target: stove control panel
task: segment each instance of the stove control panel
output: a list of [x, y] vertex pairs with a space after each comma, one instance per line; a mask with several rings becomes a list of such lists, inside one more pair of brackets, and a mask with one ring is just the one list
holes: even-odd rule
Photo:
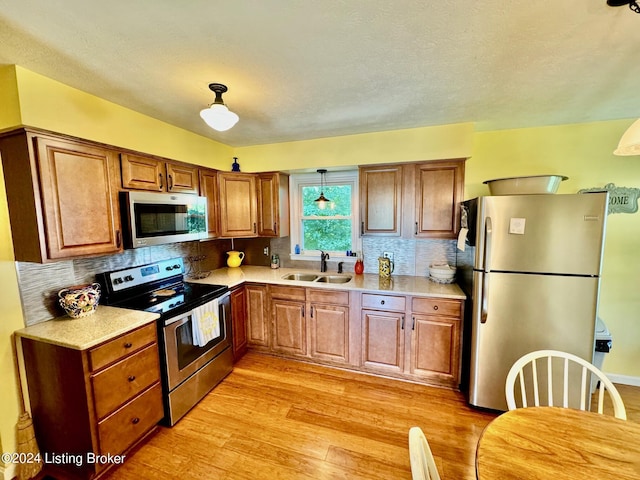
[[180, 257], [142, 266], [134, 267], [114, 272], [108, 273], [108, 279], [114, 292], [149, 283], [157, 280], [161, 280], [175, 276], [180, 274], [184, 274], [184, 262]]

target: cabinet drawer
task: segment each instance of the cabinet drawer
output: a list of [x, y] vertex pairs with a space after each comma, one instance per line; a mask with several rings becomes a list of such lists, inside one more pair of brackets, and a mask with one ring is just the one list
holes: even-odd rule
[[160, 384], [158, 383], [128, 403], [98, 424], [98, 432], [100, 444], [100, 453], [117, 455], [121, 453], [133, 444], [162, 419], [164, 415]]
[[378, 309], [396, 311], [405, 311], [406, 301], [405, 296], [395, 296], [371, 294], [362, 294], [362, 308]]
[[109, 342], [95, 348], [89, 351], [90, 365], [93, 372], [105, 366], [156, 341], [156, 326], [154, 322], [145, 326], [128, 333]]
[[312, 303], [321, 303], [335, 305], [343, 305], [348, 306], [349, 302], [349, 292], [331, 290], [307, 289], [308, 301]]
[[414, 297], [412, 301], [412, 312], [417, 313], [441, 315], [457, 317], [457, 318], [461, 317], [462, 309], [462, 301], [448, 300], [440, 298], [424, 298]]
[[270, 288], [270, 294], [272, 298], [278, 298], [282, 299], [291, 300], [305, 301], [306, 298], [305, 293], [305, 288], [301, 287], [289, 287], [272, 285]]
[[151, 385], [159, 380], [159, 365], [158, 348], [156, 344], [152, 344], [143, 350], [120, 361], [103, 370], [91, 379], [94, 393], [96, 414], [98, 418], [102, 418]]

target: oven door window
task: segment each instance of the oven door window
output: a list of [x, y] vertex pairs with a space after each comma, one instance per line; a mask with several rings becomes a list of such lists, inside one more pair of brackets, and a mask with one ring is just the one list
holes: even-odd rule
[[191, 316], [189, 316], [189, 321], [183, 323], [176, 328], [177, 357], [179, 370], [182, 370], [191, 364], [209, 350], [213, 348], [223, 341], [226, 338], [225, 325], [220, 315], [220, 335], [208, 342], [205, 346], [201, 347], [193, 344], [193, 334]]
[[205, 228], [204, 212], [202, 211], [202, 206], [196, 202], [192, 205], [185, 205], [134, 203], [134, 213], [137, 237], [142, 238], [204, 232]]

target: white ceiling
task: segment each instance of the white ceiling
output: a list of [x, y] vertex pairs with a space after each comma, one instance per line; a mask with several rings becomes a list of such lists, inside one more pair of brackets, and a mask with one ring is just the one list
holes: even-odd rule
[[[158, 119], [233, 146], [240, 146], [462, 122], [475, 122], [478, 131], [640, 117], [640, 16], [626, 7], [608, 7], [605, 0], [535, 0], [512, 2], [501, 0], [153, 0], [141, 1], [49, 0], [0, 0], [0, 64], [15, 64]], [[208, 128], [197, 114], [215, 98], [207, 85], [212, 82], [225, 83], [229, 89], [222, 99], [241, 119], [230, 131], [219, 133]]]

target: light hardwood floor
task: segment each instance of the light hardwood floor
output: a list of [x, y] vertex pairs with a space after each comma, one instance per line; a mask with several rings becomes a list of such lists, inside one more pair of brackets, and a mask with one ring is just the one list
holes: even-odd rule
[[[477, 441], [485, 425], [494, 418], [494, 414], [470, 408], [460, 392], [375, 377], [252, 353], [248, 353], [234, 368], [233, 372], [173, 428], [163, 428], [137, 451], [128, 457], [126, 463], [109, 475], [107, 480], [160, 479], [213, 479], [228, 480], [251, 479], [350, 479], [411, 479], [408, 449], [408, 431], [411, 426], [421, 426], [428, 438], [443, 480], [475, 480], [474, 460]], [[640, 407], [639, 389], [621, 390], [624, 400], [631, 399]], [[640, 410], [627, 406], [631, 420], [640, 421]]]

